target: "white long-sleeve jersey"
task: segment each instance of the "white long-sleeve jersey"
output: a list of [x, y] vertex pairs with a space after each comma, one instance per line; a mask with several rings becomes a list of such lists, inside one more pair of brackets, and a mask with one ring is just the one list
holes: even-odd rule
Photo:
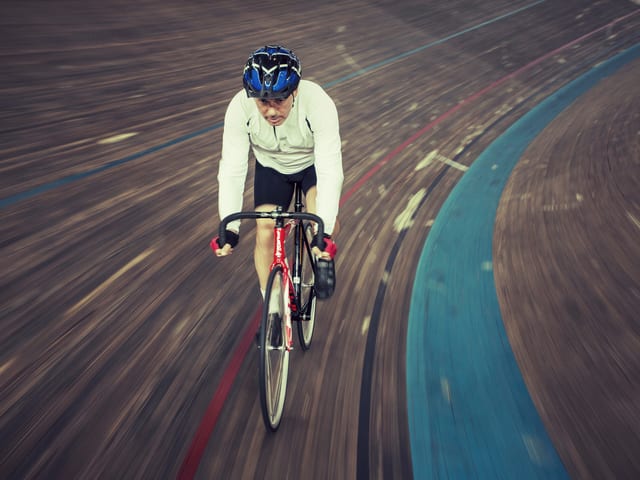
[[[221, 219], [228, 215], [242, 210], [244, 189], [248, 168], [249, 151], [250, 147], [259, 163], [285, 174], [297, 173], [314, 164], [317, 177], [317, 215], [324, 220], [326, 234], [331, 234], [335, 226], [343, 180], [342, 158], [338, 114], [334, 102], [322, 87], [311, 81], [301, 79], [291, 112], [281, 126], [271, 126], [261, 115], [253, 98], [248, 98], [244, 90], [239, 91], [229, 103], [225, 116], [221, 159], [218, 172], [219, 196], [219, 214]], [[239, 222], [232, 222], [229, 227], [239, 230]]]

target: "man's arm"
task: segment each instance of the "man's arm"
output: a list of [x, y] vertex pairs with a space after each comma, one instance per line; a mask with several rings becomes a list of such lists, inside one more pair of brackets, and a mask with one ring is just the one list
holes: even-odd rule
[[344, 177], [342, 163], [341, 137], [340, 139], [338, 112], [333, 101], [319, 86], [319, 92], [313, 92], [313, 98], [309, 113], [311, 127], [313, 131], [315, 144], [314, 151], [317, 180], [317, 194], [316, 207], [317, 213], [323, 220], [325, 224], [325, 233], [332, 234], [337, 216]]
[[[224, 218], [228, 215], [242, 210], [245, 183], [248, 169], [248, 158], [250, 146], [249, 138], [246, 129], [246, 115], [242, 107], [242, 95], [246, 95], [243, 90], [232, 98], [225, 115], [222, 143], [222, 153], [217, 177], [219, 189], [218, 207], [220, 219]], [[240, 221], [235, 221], [228, 225], [228, 229], [239, 232]]]

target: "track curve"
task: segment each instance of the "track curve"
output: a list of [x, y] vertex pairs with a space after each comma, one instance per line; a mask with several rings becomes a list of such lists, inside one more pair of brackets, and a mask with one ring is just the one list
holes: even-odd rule
[[638, 224], [639, 204], [631, 185], [638, 181], [638, 142], [637, 85], [640, 63], [636, 61], [600, 83], [559, 116], [529, 148], [516, 168], [505, 190], [496, 227], [496, 281], [508, 331], [536, 403], [545, 413], [552, 436], [559, 439], [557, 449], [570, 461], [577, 478], [594, 477], [633, 478], [640, 467], [634, 452], [638, 445], [637, 389], [632, 384], [640, 373], [637, 356], [638, 340], [635, 310], [638, 304]]

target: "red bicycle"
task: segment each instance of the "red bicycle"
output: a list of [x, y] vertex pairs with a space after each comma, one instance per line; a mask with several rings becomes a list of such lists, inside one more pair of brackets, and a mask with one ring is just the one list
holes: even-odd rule
[[[323, 238], [324, 226], [322, 219], [314, 214], [303, 212], [302, 193], [300, 186], [296, 183], [294, 197], [294, 212], [286, 212], [280, 207], [270, 212], [260, 212], [254, 211], [234, 213], [224, 218], [220, 225], [219, 232], [220, 244], [225, 245], [225, 229], [229, 222], [240, 219], [271, 219], [275, 220], [274, 231], [274, 255], [265, 291], [265, 300], [261, 318], [258, 347], [259, 357], [259, 379], [260, 401], [263, 419], [268, 430], [274, 432], [278, 429], [282, 417], [286, 395], [290, 352], [293, 348], [292, 324], [297, 323], [298, 338], [303, 351], [310, 348], [315, 324], [316, 304], [316, 295], [314, 286], [317, 264], [311, 250], [311, 242], [313, 235], [312, 221], [317, 224], [318, 238]], [[294, 252], [290, 268], [285, 249], [286, 239], [293, 230], [293, 244]]]

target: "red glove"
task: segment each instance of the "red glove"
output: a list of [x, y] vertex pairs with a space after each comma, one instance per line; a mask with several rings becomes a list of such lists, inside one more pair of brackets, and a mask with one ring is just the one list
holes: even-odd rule
[[337, 247], [336, 243], [332, 240], [331, 236], [327, 234], [324, 234], [322, 243], [325, 245], [320, 245], [316, 234], [313, 238], [311, 245], [312, 248], [316, 246], [322, 251], [328, 253], [333, 260], [337, 252]]

